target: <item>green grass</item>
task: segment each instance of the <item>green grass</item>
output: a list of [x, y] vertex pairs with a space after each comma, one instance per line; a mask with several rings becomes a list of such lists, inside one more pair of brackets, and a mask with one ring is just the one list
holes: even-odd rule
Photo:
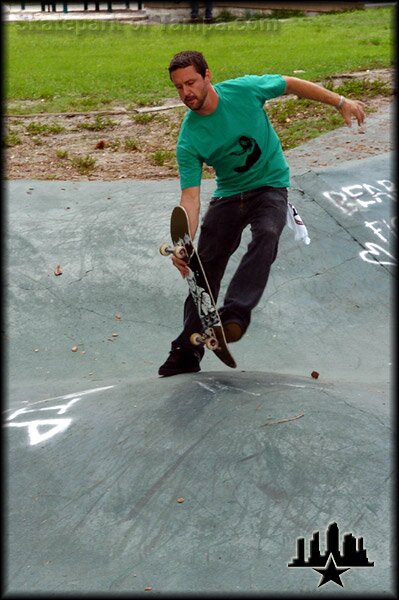
[[152, 163], [159, 166], [163, 166], [166, 162], [170, 161], [175, 158], [175, 152], [166, 150], [157, 150], [150, 155], [150, 159]]
[[101, 115], [96, 115], [95, 120], [92, 122], [79, 124], [78, 127], [80, 129], [84, 129], [92, 131], [101, 131], [107, 129], [111, 129], [116, 126], [116, 122], [112, 120], [108, 117], [104, 117]]
[[124, 140], [124, 150], [127, 151], [135, 151], [139, 150], [139, 145], [136, 139], [131, 137], [126, 137]]
[[2, 24], [5, 38], [5, 90], [9, 113], [50, 112], [100, 109], [119, 102], [132, 106], [157, 103], [163, 98], [177, 96], [169, 78], [167, 68], [170, 59], [176, 52], [189, 48], [200, 50], [205, 54], [213, 74], [213, 82], [246, 74], [278, 73], [292, 76], [299, 69], [305, 71], [298, 76], [311, 80], [322, 80], [334, 74], [370, 68], [386, 67], [393, 65], [393, 42], [394, 8], [378, 8], [323, 15], [315, 17], [296, 17], [282, 21], [266, 19], [249, 22], [236, 21], [227, 23], [150, 25], [95, 21], [30, 22]]
[[94, 158], [89, 155], [81, 156], [74, 157], [71, 161], [72, 166], [82, 175], [88, 175], [94, 170], [96, 162]]
[[59, 149], [57, 150], [56, 151], [56, 157], [63, 160], [68, 158], [68, 151], [64, 149]]
[[134, 115], [132, 118], [135, 122], [145, 124], [150, 122], [154, 120], [155, 118], [155, 114], [153, 113], [140, 113], [142, 114]]
[[6, 133], [4, 134], [3, 139], [3, 146], [8, 147], [12, 147], [22, 144], [21, 139], [17, 133], [13, 130], [11, 129]]
[[28, 134], [33, 135], [48, 135], [61, 133], [65, 131], [65, 127], [62, 126], [55, 122], [48, 124], [44, 124], [33, 121], [27, 126], [26, 130]]

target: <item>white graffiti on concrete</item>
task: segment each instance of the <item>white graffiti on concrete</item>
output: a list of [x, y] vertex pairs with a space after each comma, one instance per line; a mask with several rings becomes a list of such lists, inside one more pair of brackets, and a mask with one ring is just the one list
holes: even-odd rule
[[[387, 179], [381, 179], [376, 181], [377, 186], [366, 183], [360, 183], [342, 187], [339, 191], [332, 190], [324, 192], [322, 194], [346, 215], [351, 216], [357, 213], [361, 213], [369, 211], [373, 206], [386, 202], [396, 201], [396, 191], [394, 182]], [[396, 265], [397, 259], [391, 252], [390, 243], [392, 238], [396, 238], [397, 233], [396, 220], [396, 216], [389, 219], [374, 220], [370, 219], [363, 220], [365, 227], [371, 231], [376, 237], [375, 241], [371, 241], [364, 244], [365, 250], [360, 251], [359, 255], [363, 260], [372, 264], [389, 265]]]
[[[72, 423], [73, 419], [69, 417], [55, 418], [38, 418], [40, 413], [47, 411], [56, 411], [55, 415], [63, 415], [75, 404], [81, 400], [83, 396], [112, 388], [113, 386], [101, 387], [69, 394], [51, 399], [41, 400], [13, 412], [6, 420], [3, 426], [20, 428], [24, 427], [27, 429], [29, 444], [33, 446], [47, 441], [56, 435], [67, 430]], [[59, 401], [64, 401], [67, 400], [64, 404], [59, 403], [50, 406], [30, 408], [38, 404]], [[31, 417], [33, 412], [35, 417], [21, 420], [15, 420], [22, 415]]]

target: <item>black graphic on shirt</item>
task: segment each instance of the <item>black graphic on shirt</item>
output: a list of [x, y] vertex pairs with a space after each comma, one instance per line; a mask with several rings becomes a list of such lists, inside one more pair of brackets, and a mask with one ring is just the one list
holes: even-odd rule
[[234, 168], [235, 172], [246, 172], [256, 163], [259, 158], [261, 154], [261, 150], [259, 146], [254, 138], [250, 138], [246, 136], [241, 136], [238, 141], [242, 149], [242, 150], [230, 153], [230, 155], [238, 155], [238, 156], [246, 154], [246, 160], [245, 164]]

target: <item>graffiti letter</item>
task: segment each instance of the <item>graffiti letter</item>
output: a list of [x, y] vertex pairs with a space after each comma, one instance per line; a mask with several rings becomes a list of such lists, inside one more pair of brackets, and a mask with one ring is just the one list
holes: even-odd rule
[[[394, 182], [393, 182], [389, 180], [378, 180], [377, 183], [384, 187], [388, 192], [392, 192], [395, 191], [395, 187]], [[394, 196], [391, 195], [391, 198], [395, 200]]]
[[[323, 192], [323, 196], [324, 196], [336, 206], [342, 210], [346, 214], [350, 215], [357, 211], [358, 209], [354, 203], [347, 202], [347, 198], [345, 194], [341, 192], [331, 191]], [[352, 211], [349, 210], [352, 208]]]
[[380, 222], [376, 221], [371, 222], [365, 221], [365, 226], [368, 228], [372, 229], [372, 230], [383, 242], [387, 243], [388, 241], [381, 233], [381, 228], [377, 228], [376, 226]]
[[[364, 246], [368, 249], [360, 252], [359, 251], [359, 256], [365, 261], [373, 264], [388, 265], [396, 265], [396, 260], [390, 253], [380, 246], [376, 244], [367, 242]], [[392, 261], [382, 261], [371, 258], [374, 256], [379, 257], [380, 253], [386, 255], [392, 259]]]
[[[30, 445], [35, 445], [45, 441], [57, 434], [66, 430], [73, 420], [69, 418], [67, 419], [58, 419], [36, 420], [27, 422], [11, 423], [6, 424], [10, 427], [27, 427], [29, 437]], [[38, 428], [41, 426], [48, 426], [52, 427], [43, 433], [40, 433]]]

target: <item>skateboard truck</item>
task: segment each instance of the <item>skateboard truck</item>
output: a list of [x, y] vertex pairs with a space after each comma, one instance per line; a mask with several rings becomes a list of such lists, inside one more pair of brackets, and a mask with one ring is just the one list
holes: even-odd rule
[[180, 245], [174, 246], [169, 245], [171, 244], [165, 243], [160, 246], [159, 250], [162, 256], [167, 256], [172, 254], [178, 258], [185, 259], [187, 260], [188, 257], [187, 254], [185, 247]]
[[220, 346], [218, 340], [214, 334], [206, 335], [206, 333], [201, 334], [199, 333], [193, 333], [190, 337], [190, 341], [192, 345], [198, 346], [203, 344], [210, 350], [217, 350]]

